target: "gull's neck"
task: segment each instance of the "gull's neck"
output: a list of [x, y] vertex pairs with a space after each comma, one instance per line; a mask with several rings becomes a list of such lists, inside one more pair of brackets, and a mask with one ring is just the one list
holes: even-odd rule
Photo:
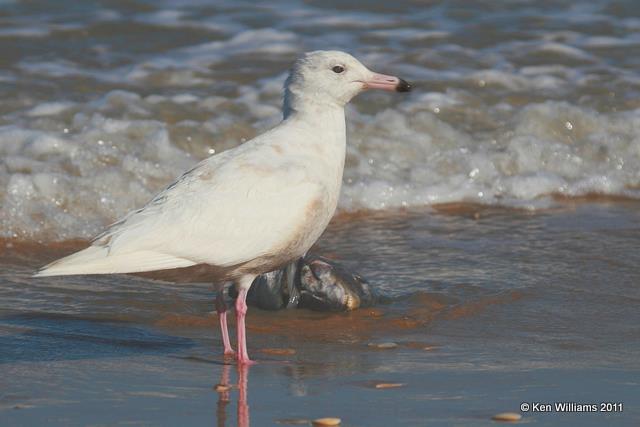
[[315, 116], [326, 111], [340, 110], [344, 115], [344, 106], [339, 103], [334, 99], [324, 94], [313, 91], [308, 91], [302, 90], [298, 84], [294, 83], [288, 83], [285, 87], [283, 110], [283, 115], [285, 120], [295, 114], [307, 114]]
[[344, 144], [346, 139], [345, 118], [344, 106], [327, 96], [316, 92], [306, 91], [301, 90], [296, 84], [286, 85], [285, 92], [283, 110], [283, 119], [285, 123], [296, 123], [305, 127], [322, 129], [321, 134], [325, 135], [339, 143]]
[[308, 133], [310, 141], [313, 141], [344, 150], [346, 142], [346, 133], [345, 112], [343, 107], [334, 105], [305, 105], [305, 108], [298, 110], [285, 110], [283, 124], [297, 128], [302, 131]]

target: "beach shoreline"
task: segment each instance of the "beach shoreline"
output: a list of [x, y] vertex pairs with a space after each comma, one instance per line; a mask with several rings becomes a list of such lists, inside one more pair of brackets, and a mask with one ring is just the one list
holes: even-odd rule
[[[4, 373], [0, 415], [7, 425], [120, 425], [243, 425], [244, 409], [252, 426], [280, 425], [325, 416], [341, 417], [343, 426], [494, 425], [491, 416], [504, 411], [522, 414], [524, 422], [545, 426], [578, 422], [582, 425], [629, 425], [640, 419], [634, 375], [638, 370], [636, 321], [637, 281], [636, 254], [638, 202], [573, 203], [543, 212], [465, 206], [392, 215], [372, 214], [334, 221], [314, 250], [333, 257], [361, 274], [390, 297], [390, 303], [348, 313], [323, 313], [304, 310], [262, 311], [251, 307], [248, 314], [249, 350], [259, 363], [243, 374], [222, 357], [211, 283], [177, 283], [129, 275], [31, 279], [28, 274], [40, 263], [83, 245], [81, 241], [49, 246], [16, 245], [12, 253], [3, 241], [0, 299], [0, 365]], [[557, 402], [621, 401], [625, 404], [623, 413], [521, 413], [519, 402]], [[222, 394], [212, 390], [226, 374], [231, 389]], [[242, 399], [236, 382], [246, 381]]]

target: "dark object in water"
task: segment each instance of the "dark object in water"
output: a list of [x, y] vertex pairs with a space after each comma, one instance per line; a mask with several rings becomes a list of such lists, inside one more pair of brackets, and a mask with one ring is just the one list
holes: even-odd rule
[[[278, 310], [286, 308], [305, 308], [321, 311], [348, 311], [363, 307], [373, 306], [378, 301], [378, 296], [367, 281], [358, 275], [351, 273], [334, 261], [315, 255], [308, 255], [292, 262], [281, 269], [258, 276], [253, 283], [247, 296], [247, 304], [266, 310]], [[237, 295], [235, 288], [231, 287], [228, 294], [234, 299]]]

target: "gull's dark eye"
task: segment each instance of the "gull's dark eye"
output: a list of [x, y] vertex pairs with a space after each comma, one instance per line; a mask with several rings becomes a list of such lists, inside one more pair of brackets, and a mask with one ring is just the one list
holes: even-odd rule
[[345, 70], [343, 66], [337, 65], [332, 68], [332, 71], [338, 74], [342, 73]]

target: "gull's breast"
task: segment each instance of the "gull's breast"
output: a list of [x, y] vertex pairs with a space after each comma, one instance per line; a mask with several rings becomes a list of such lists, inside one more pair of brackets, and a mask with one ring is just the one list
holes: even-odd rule
[[325, 229], [331, 219], [335, 207], [331, 206], [331, 198], [325, 193], [318, 193], [306, 201], [301, 215], [294, 221], [288, 224], [287, 230], [274, 246], [267, 252], [242, 266], [242, 271], [259, 274], [277, 269], [289, 262], [304, 255], [318, 239]]

